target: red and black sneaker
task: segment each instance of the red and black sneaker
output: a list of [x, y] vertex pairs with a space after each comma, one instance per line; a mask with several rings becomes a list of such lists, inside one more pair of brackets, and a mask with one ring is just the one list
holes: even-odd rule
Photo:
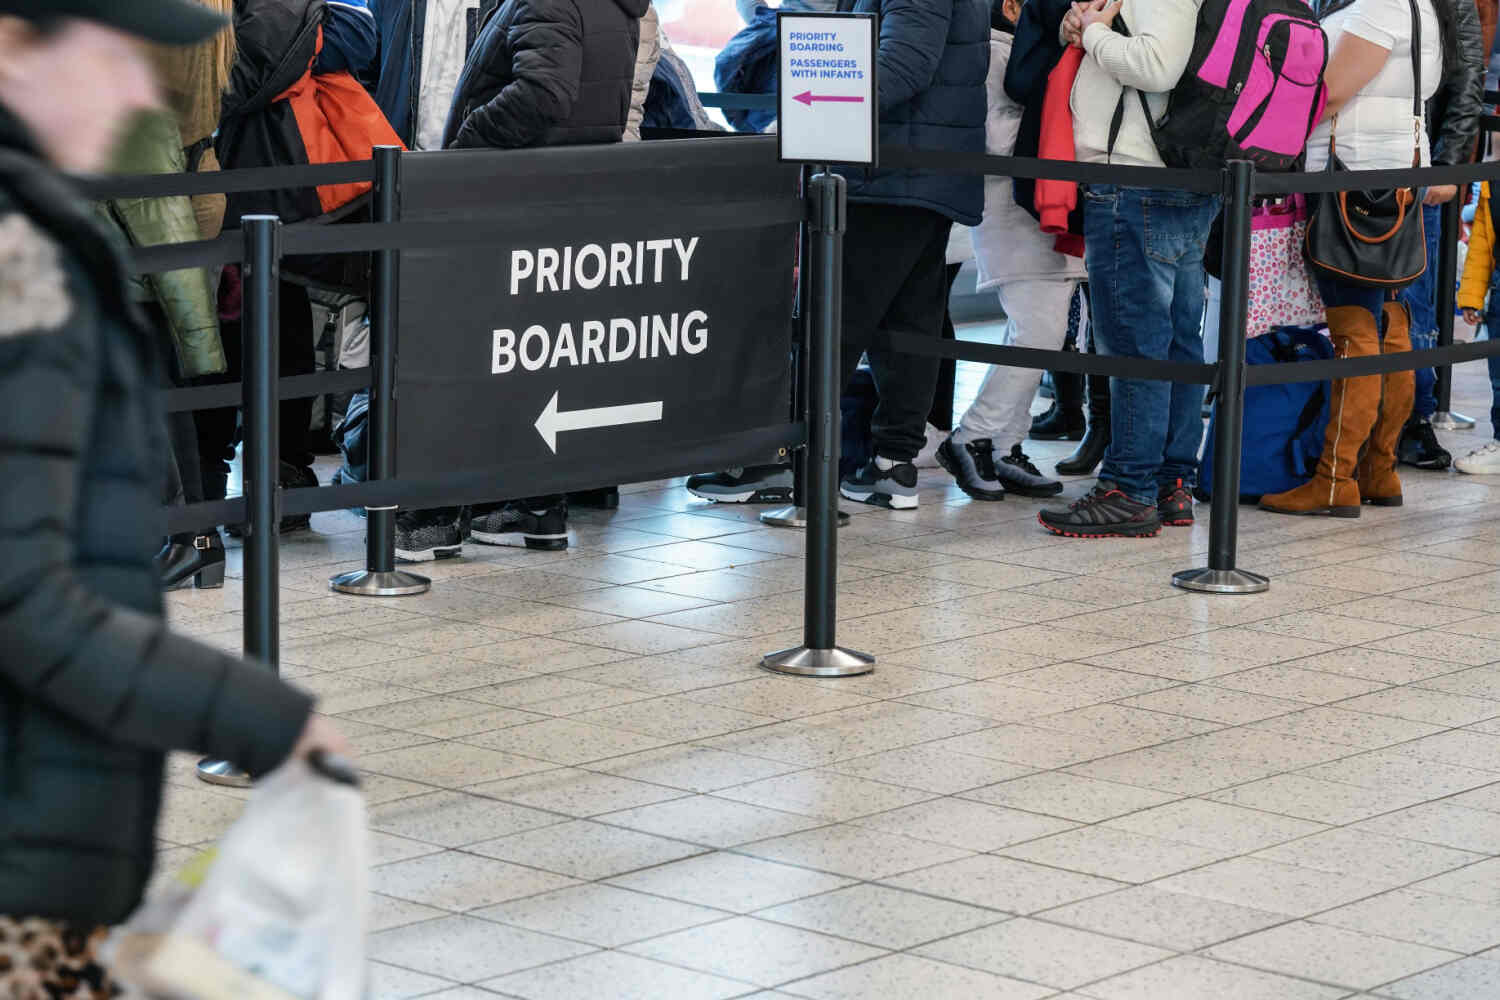
[[1101, 480], [1092, 492], [1074, 503], [1066, 510], [1042, 510], [1037, 518], [1043, 527], [1054, 534], [1071, 538], [1139, 538], [1154, 537], [1160, 533], [1161, 526], [1156, 507], [1136, 501], [1125, 494], [1113, 483]]
[[1194, 513], [1194, 499], [1190, 490], [1186, 488], [1182, 480], [1178, 479], [1173, 487], [1168, 488], [1164, 487], [1160, 492], [1157, 504], [1159, 519], [1162, 525], [1170, 527], [1191, 527], [1195, 524]]

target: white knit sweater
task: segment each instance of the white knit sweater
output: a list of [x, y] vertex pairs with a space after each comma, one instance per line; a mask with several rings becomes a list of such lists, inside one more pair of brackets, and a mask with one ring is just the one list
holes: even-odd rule
[[1159, 118], [1166, 110], [1168, 92], [1177, 85], [1191, 57], [1201, 0], [1125, 0], [1122, 15], [1132, 34], [1124, 37], [1103, 23], [1091, 25], [1083, 35], [1084, 59], [1071, 95], [1077, 160], [1081, 162], [1163, 166], [1138, 98], [1126, 93], [1125, 113], [1112, 158], [1108, 153], [1110, 124], [1124, 87], [1145, 92], [1154, 115]]

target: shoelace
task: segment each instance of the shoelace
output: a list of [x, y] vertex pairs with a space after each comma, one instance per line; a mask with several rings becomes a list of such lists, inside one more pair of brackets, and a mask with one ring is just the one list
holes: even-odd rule
[[994, 480], [998, 478], [994, 463], [993, 444], [988, 438], [970, 443], [968, 447], [975, 460], [976, 467], [981, 477], [986, 480]]
[[1021, 445], [1014, 445], [1008, 461], [1033, 476], [1041, 477], [1040, 471], [1023, 451]]

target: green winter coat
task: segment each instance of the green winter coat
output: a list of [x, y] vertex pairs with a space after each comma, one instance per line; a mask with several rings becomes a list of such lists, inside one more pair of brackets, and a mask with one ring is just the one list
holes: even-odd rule
[[[181, 376], [189, 378], [223, 373], [228, 369], [218, 323], [217, 298], [206, 268], [192, 268], [132, 278], [132, 288], [137, 301], [155, 301], [164, 313]], [[191, 199], [185, 196], [119, 199], [98, 205], [98, 211], [120, 231], [130, 245], [140, 247], [195, 241], [201, 238]], [[117, 154], [116, 172], [124, 175], [187, 172], [187, 160], [176, 118], [165, 111], [139, 115]]]

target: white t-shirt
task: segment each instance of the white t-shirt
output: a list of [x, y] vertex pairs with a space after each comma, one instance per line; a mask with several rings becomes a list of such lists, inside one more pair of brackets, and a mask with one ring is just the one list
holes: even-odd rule
[[[1382, 70], [1338, 113], [1336, 137], [1338, 156], [1348, 169], [1401, 169], [1412, 165], [1413, 137], [1412, 99], [1413, 81], [1411, 54], [1412, 22], [1408, 0], [1359, 0], [1327, 17], [1321, 22], [1333, 54], [1343, 34], [1350, 34], [1390, 50]], [[1421, 80], [1424, 104], [1440, 88], [1443, 66], [1440, 27], [1432, 0], [1415, 0], [1421, 20]], [[1309, 138], [1307, 160], [1308, 171], [1321, 170], [1326, 166], [1329, 137], [1334, 125], [1332, 119], [1322, 122]], [[1420, 139], [1421, 164], [1431, 164], [1425, 114]]]

